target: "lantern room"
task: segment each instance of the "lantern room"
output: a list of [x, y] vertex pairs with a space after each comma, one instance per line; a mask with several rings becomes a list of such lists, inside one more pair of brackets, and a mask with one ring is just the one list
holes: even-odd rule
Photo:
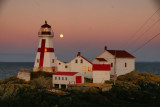
[[50, 25], [47, 24], [47, 21], [45, 21], [45, 24], [41, 26], [41, 28], [39, 32], [38, 33], [39, 36], [45, 36], [43, 35], [53, 36], [54, 34], [52, 30]]

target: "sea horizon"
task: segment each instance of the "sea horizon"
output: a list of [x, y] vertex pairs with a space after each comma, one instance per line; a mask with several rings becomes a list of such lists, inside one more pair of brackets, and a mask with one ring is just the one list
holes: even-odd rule
[[[17, 75], [19, 70], [22, 69], [32, 70], [34, 66], [34, 62], [20, 62], [16, 61], [18, 62], [0, 62], [0, 80], [11, 77], [11, 76], [15, 76]], [[160, 76], [160, 62], [154, 61], [156, 62], [143, 62], [145, 61], [141, 62], [143, 61], [139, 62], [138, 61], [136, 62], [135, 63], [135, 70], [140, 72], [143, 73], [150, 73]]]

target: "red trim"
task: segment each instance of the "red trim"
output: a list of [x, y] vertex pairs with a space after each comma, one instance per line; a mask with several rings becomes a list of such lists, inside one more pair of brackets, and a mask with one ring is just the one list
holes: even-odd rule
[[99, 61], [108, 61], [103, 58], [95, 58]]
[[41, 51], [48, 52], [54, 52], [54, 48], [38, 48], [37, 52], [43, 52]]
[[43, 67], [44, 55], [45, 45], [45, 41], [46, 43], [45, 39], [42, 39], [41, 44], [41, 48], [38, 49], [38, 52], [40, 52], [40, 58], [39, 67]]
[[92, 63], [88, 60], [82, 56], [79, 57], [81, 57], [88, 62], [93, 65], [93, 63]]
[[111, 69], [110, 64], [93, 64], [93, 71], [110, 71]]
[[79, 72], [57, 72], [52, 75], [61, 75], [72, 76], [78, 73]]
[[41, 32], [41, 34], [51, 35], [50, 34], [52, 33], [50, 32]]
[[44, 53], [47, 52], [54, 52], [54, 48], [45, 48], [45, 46], [46, 40], [44, 39], [42, 39], [41, 44], [41, 48], [38, 48], [37, 52], [40, 52], [40, 58], [39, 67], [43, 67], [44, 57]]

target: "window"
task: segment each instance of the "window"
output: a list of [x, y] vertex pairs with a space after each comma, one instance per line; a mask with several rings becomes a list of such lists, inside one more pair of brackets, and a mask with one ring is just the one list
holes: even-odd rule
[[81, 63], [83, 63], [83, 59], [81, 59]]
[[37, 63], [39, 63], [39, 59], [37, 59]]
[[54, 59], [52, 59], [52, 63], [54, 63]]
[[62, 77], [62, 80], [64, 80], [64, 77]]
[[113, 67], [113, 63], [111, 63], [111, 67]]
[[88, 71], [91, 71], [91, 69], [92, 68], [88, 67]]
[[83, 65], [82, 70], [85, 71], [85, 67]]
[[60, 76], [59, 79], [60, 81]]
[[45, 28], [44, 31], [47, 32], [48, 30], [48, 28]]
[[55, 77], [55, 80], [57, 80], [57, 77]]
[[127, 63], [125, 63], [125, 67], [127, 67]]
[[68, 68], [67, 64], [65, 67], [66, 68]]
[[88, 67], [88, 71], [92, 71], [92, 67]]
[[67, 76], [65, 79], [67, 80]]
[[75, 63], [78, 63], [78, 60], [76, 58]]

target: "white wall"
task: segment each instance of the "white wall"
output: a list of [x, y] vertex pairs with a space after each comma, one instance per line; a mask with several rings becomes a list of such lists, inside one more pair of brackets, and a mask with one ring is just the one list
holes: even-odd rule
[[[79, 73], [78, 73], [73, 76], [68, 76], [63, 75], [65, 76], [61, 75], [53, 75], [52, 77], [52, 81], [53, 85], [56, 84], [66, 84], [64, 85], [72, 84], [76, 84], [76, 76], [81, 76], [82, 78], [82, 83], [84, 83], [84, 76]], [[55, 80], [55, 77], [57, 77], [57, 80]], [[64, 80], [62, 80], [62, 77], [64, 77]], [[67, 78], [67, 79], [66, 81], [66, 76]], [[60, 76], [60, 81], [59, 79]]]
[[35, 60], [34, 67], [39, 67], [39, 62], [37, 62], [37, 60], [38, 58], [40, 62], [40, 52], [37, 52], [37, 54]]
[[110, 71], [93, 71], [93, 83], [104, 83], [106, 80], [110, 80]]
[[[116, 61], [117, 65], [116, 63], [117, 67], [116, 65], [116, 72], [117, 76], [122, 75], [123, 75], [132, 71], [135, 70], [135, 59], [133, 58], [117, 58]], [[127, 66], [125, 68], [125, 64], [126, 62]]]
[[[44, 52], [44, 58], [43, 67], [55, 67], [56, 65], [56, 60], [55, 53], [53, 52]], [[41, 43], [42, 39], [45, 39], [46, 40], [45, 44], [45, 48], [53, 48], [53, 37], [45, 36], [41, 36], [39, 40], [39, 43], [38, 48], [41, 48]], [[40, 57], [40, 52], [35, 51], [37, 52], [37, 53], [35, 61], [34, 67], [39, 67]], [[52, 59], [54, 59], [54, 63], [53, 64]], [[39, 59], [39, 62], [37, 62], [37, 59]]]
[[[57, 69], [57, 71], [65, 71], [70, 72], [71, 70], [71, 68], [70, 63], [65, 63], [59, 60], [56, 61], [57, 65], [56, 63]], [[64, 67], [67, 66], [67, 68]]]

